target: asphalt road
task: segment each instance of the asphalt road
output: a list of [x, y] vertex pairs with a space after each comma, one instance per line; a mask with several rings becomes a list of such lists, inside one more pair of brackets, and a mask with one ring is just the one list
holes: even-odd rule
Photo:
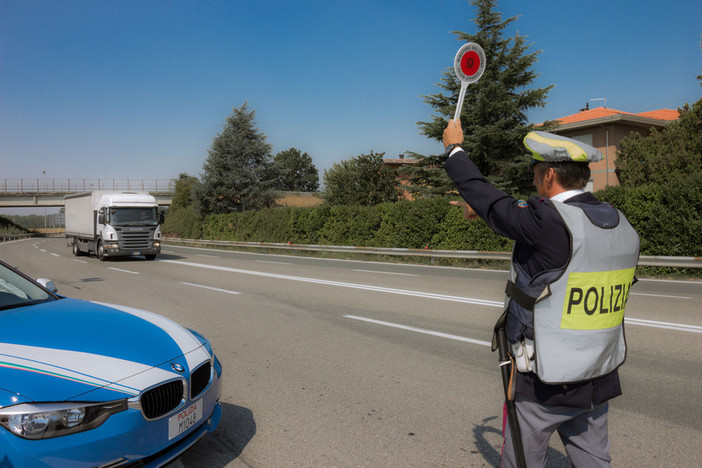
[[[507, 272], [291, 257], [166, 246], [157, 261], [134, 259], [100, 262], [94, 257], [74, 257], [63, 239], [32, 239], [0, 244], [0, 258], [34, 277], [50, 277], [64, 295], [136, 307], [160, 313], [207, 335], [224, 366], [223, 419], [214, 435], [204, 439], [177, 463], [183, 467], [394, 466], [499, 466], [502, 419], [502, 392], [496, 354], [490, 352], [491, 329], [500, 311]], [[702, 441], [702, 282], [642, 280], [633, 287], [627, 309], [628, 358], [621, 371], [624, 394], [610, 403], [611, 451], [615, 466], [697, 466]], [[557, 435], [552, 439], [548, 467], [569, 466]], [[140, 346], [125, 336], [125, 346]]]

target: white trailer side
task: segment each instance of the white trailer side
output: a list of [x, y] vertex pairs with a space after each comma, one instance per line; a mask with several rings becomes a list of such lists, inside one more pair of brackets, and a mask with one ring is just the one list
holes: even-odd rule
[[95, 218], [97, 215], [95, 206], [99, 198], [95, 200], [94, 192], [85, 192], [83, 193], [67, 195], [64, 200], [65, 206], [65, 228], [67, 237], [72, 236], [91, 238], [95, 238]]

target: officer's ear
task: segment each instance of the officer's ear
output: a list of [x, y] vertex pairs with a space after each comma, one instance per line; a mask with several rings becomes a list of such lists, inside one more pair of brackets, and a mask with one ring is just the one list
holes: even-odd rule
[[544, 179], [551, 182], [555, 179], [556, 175], [556, 171], [553, 167], [549, 167], [545, 169], [544, 174]]
[[557, 180], [557, 175], [555, 170], [552, 166], [545, 169], [543, 176], [543, 183], [546, 189], [550, 191], [553, 187]]

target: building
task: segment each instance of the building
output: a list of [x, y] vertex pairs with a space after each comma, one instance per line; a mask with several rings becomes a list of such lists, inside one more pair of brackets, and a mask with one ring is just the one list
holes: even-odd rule
[[[632, 132], [636, 132], [644, 136], [650, 135], [652, 129], [660, 130], [670, 123], [679, 118], [679, 111], [671, 109], [663, 109], [645, 112], [636, 114], [603, 107], [591, 108], [587, 105], [576, 114], [554, 119], [559, 125], [550, 132], [581, 141], [600, 150], [604, 157], [602, 161], [590, 165], [591, 171], [591, 179], [586, 189], [593, 192], [603, 189], [608, 186], [620, 186], [614, 162], [620, 149], [620, 142]], [[402, 155], [397, 159], [383, 159], [384, 164], [398, 171], [397, 179], [401, 185], [408, 185], [408, 174], [404, 168], [416, 165], [419, 161], [415, 159], [407, 159]], [[412, 195], [403, 189], [403, 198], [412, 200]]]
[[635, 114], [602, 107], [591, 109], [587, 106], [578, 113], [554, 120], [560, 125], [550, 132], [581, 141], [594, 147], [601, 151], [604, 157], [602, 161], [591, 164], [592, 178], [586, 189], [593, 192], [614, 185], [619, 185], [619, 181], [615, 171], [616, 168], [614, 162], [620, 149], [620, 142], [632, 132], [636, 132], [644, 136], [650, 134], [652, 129], [662, 129], [671, 122], [680, 118], [677, 110], [663, 109]]

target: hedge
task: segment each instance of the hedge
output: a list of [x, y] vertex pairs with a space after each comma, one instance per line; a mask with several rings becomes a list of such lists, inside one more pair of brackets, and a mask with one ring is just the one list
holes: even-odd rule
[[[510, 251], [512, 242], [493, 233], [482, 220], [468, 222], [463, 218], [461, 208], [449, 206], [449, 198], [433, 197], [409, 202], [385, 203], [373, 206], [352, 206], [280, 207], [261, 210], [208, 216], [201, 222], [201, 238], [236, 241], [384, 247], [395, 248], [425, 248], [447, 250]], [[641, 255], [702, 256], [702, 173], [672, 179], [665, 186], [649, 185], [628, 188], [622, 187], [610, 187], [596, 194], [601, 200], [611, 203], [625, 214], [641, 237]], [[193, 212], [181, 209], [168, 216], [164, 225], [164, 234], [184, 237], [199, 232], [192, 224], [200, 222]]]
[[641, 237], [641, 255], [666, 256], [702, 256], [702, 172], [690, 175], [671, 178], [665, 186], [653, 184], [627, 188], [621, 187], [610, 187], [597, 193], [598, 198], [608, 202], [622, 211]]
[[[463, 218], [461, 209], [450, 206], [448, 198], [434, 197], [411, 202], [385, 203], [373, 206], [352, 206], [278, 207], [257, 211], [212, 215], [201, 221], [201, 238], [234, 241], [359, 246], [399, 248], [508, 251], [511, 247], [511, 242], [494, 234], [482, 220], [466, 222]], [[167, 216], [162, 229], [167, 236], [185, 237], [198, 231], [192, 224], [199, 221], [192, 211], [180, 209]]]

